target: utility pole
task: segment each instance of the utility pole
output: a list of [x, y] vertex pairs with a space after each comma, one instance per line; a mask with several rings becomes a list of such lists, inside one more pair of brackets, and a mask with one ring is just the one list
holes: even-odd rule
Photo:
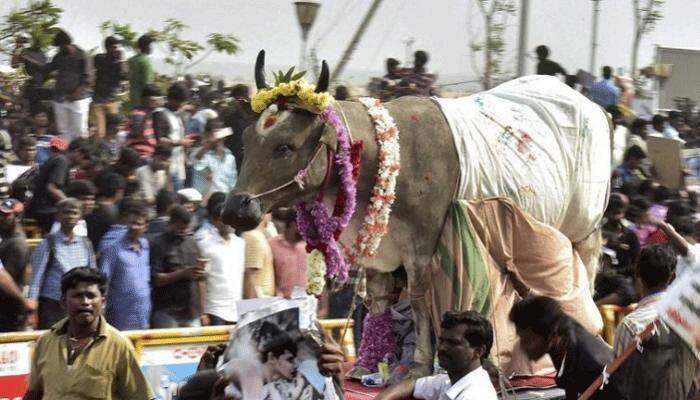
[[589, 68], [588, 72], [594, 75], [596, 74], [596, 54], [598, 45], [597, 41], [598, 19], [600, 8], [599, 4], [600, 0], [592, 0], [593, 2], [592, 22], [591, 43], [591, 48]]
[[415, 38], [413, 37], [409, 37], [409, 38], [402, 41], [405, 47], [405, 53], [404, 66], [408, 66], [410, 60], [411, 62], [412, 59], [412, 52], [413, 46], [415, 42]]
[[357, 45], [361, 39], [368, 25], [382, 2], [382, 0], [374, 0], [368, 11], [343, 54], [339, 63], [335, 68], [330, 79], [331, 83], [339, 79], [347, 63], [350, 59]]
[[518, 51], [517, 62], [517, 76], [524, 76], [526, 72], [527, 44], [528, 23], [529, 15], [529, 0], [521, 0], [520, 20], [519, 29]]
[[302, 36], [300, 56], [299, 69], [306, 70], [308, 62], [307, 45], [308, 34], [315, 20], [320, 4], [316, 1], [297, 1], [294, 3], [298, 20], [301, 28]]

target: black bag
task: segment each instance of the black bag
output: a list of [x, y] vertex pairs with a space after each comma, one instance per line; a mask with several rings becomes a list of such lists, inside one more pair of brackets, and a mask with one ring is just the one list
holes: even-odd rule
[[19, 176], [11, 183], [10, 196], [20, 201], [26, 205], [30, 203], [34, 195], [36, 183], [39, 175], [39, 166], [33, 166]]

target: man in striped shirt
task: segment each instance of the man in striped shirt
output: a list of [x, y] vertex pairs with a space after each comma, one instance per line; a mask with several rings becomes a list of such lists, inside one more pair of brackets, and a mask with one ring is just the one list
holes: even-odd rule
[[614, 348], [615, 356], [619, 356], [629, 344], [635, 341], [634, 337], [640, 333], [657, 318], [656, 304], [662, 299], [670, 282], [675, 276], [676, 257], [671, 248], [665, 245], [654, 245], [643, 249], [637, 264], [635, 283], [640, 300], [636, 309], [622, 320], [616, 330]]
[[662, 399], [675, 400], [684, 400], [690, 398], [697, 390], [695, 379], [700, 371], [700, 362], [688, 345], [674, 332], [657, 319], [656, 305], [666, 293], [666, 289], [675, 276], [676, 254], [669, 245], [653, 245], [643, 249], [637, 265], [636, 282], [641, 299], [636, 310], [625, 317], [616, 330], [614, 350], [615, 355], [619, 356], [629, 344], [634, 343], [637, 335], [653, 322], [657, 325], [653, 334], [640, 344], [644, 351], [635, 351], [622, 365], [616, 373], [624, 378], [624, 389], [629, 399], [642, 400]]
[[61, 276], [70, 270], [79, 267], [87, 267], [96, 268], [96, 261], [91, 243], [87, 238], [75, 235], [73, 230], [81, 216], [82, 203], [78, 200], [73, 198], [67, 198], [57, 204], [58, 210], [57, 214], [61, 227], [59, 232], [49, 234], [37, 247], [31, 257], [32, 273], [29, 288], [29, 299], [38, 299], [39, 305], [38, 315], [40, 329], [47, 329], [66, 315], [60, 305], [61, 293], [60, 286]]

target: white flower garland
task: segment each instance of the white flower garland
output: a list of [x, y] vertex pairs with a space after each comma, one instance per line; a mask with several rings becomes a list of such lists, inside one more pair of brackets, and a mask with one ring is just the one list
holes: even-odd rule
[[315, 249], [313, 251], [307, 254], [307, 292], [314, 295], [319, 296], [321, 295], [325, 286], [325, 282], [326, 266], [323, 254], [319, 250]]
[[371, 193], [370, 202], [367, 208], [367, 214], [364, 219], [363, 225], [352, 247], [345, 252], [350, 263], [355, 263], [362, 258], [375, 256], [382, 239], [387, 232], [391, 209], [396, 197], [396, 184], [400, 168], [400, 155], [399, 132], [393, 119], [387, 110], [377, 98], [363, 97], [358, 100], [368, 109], [368, 113], [372, 119], [375, 126], [375, 137], [378, 144], [378, 159], [379, 163], [375, 185]]

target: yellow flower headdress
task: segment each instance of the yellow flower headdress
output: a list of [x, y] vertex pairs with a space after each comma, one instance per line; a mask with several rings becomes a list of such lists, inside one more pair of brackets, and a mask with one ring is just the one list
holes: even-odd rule
[[293, 66], [285, 75], [281, 70], [275, 75], [276, 81], [275, 86], [260, 90], [251, 97], [251, 106], [254, 112], [259, 113], [263, 111], [272, 103], [281, 97], [286, 98], [288, 102], [294, 103], [300, 107], [305, 109], [313, 113], [319, 114], [334, 101], [333, 97], [328, 92], [316, 93], [314, 87], [302, 79], [304, 71], [294, 74]]

